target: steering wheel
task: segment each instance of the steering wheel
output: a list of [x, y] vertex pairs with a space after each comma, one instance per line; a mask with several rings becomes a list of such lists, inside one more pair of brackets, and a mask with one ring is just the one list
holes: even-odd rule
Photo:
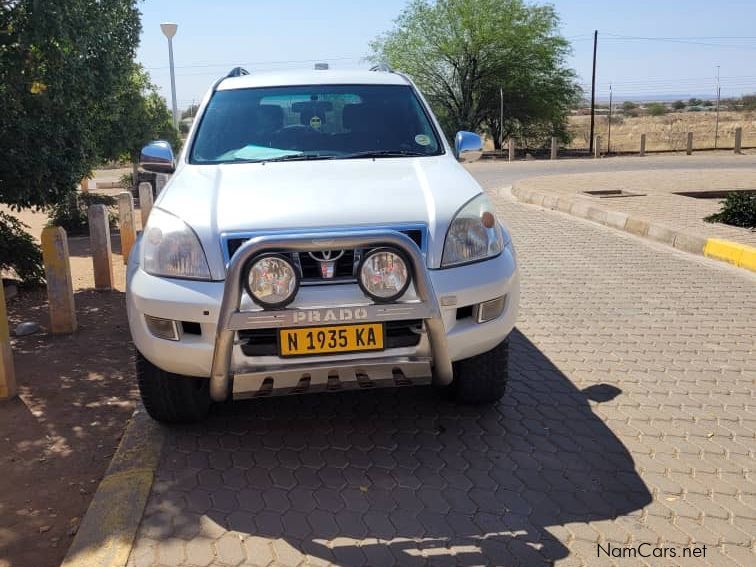
[[299, 124], [293, 124], [280, 129], [275, 132], [276, 141], [279, 145], [288, 147], [295, 150], [301, 150], [301, 144], [315, 136], [319, 136], [323, 133], [307, 125]]

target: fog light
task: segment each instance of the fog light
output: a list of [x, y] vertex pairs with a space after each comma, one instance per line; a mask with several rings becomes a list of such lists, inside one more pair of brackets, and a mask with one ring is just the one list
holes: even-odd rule
[[478, 305], [477, 314], [477, 323], [483, 323], [492, 320], [500, 316], [505, 307], [506, 301], [506, 296], [502, 296], [498, 298], [484, 302]]
[[174, 341], [178, 341], [180, 338], [177, 322], [173, 320], [150, 316], [145, 314], [144, 317], [148, 328], [152, 335], [158, 338]]
[[396, 250], [389, 248], [376, 248], [365, 255], [359, 269], [359, 284], [364, 293], [376, 301], [381, 302], [388, 302], [400, 298], [406, 291], [410, 282], [410, 277], [407, 263], [402, 255]]
[[299, 286], [299, 280], [296, 269], [288, 258], [279, 254], [265, 254], [254, 259], [248, 266], [245, 272], [244, 281], [245, 286], [253, 301], [264, 308], [273, 308], [282, 307], [293, 301]]

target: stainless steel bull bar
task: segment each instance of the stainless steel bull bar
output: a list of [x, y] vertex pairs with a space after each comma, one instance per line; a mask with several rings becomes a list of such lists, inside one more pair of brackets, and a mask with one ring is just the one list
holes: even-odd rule
[[223, 402], [230, 394], [230, 368], [236, 330], [249, 328], [299, 326], [306, 313], [323, 310], [317, 306], [288, 308], [275, 310], [240, 311], [242, 295], [242, 275], [244, 267], [250, 259], [259, 254], [269, 251], [313, 252], [323, 250], [393, 246], [405, 253], [409, 261], [417, 300], [395, 302], [387, 304], [376, 304], [369, 302], [362, 305], [368, 314], [367, 320], [395, 320], [414, 317], [425, 320], [433, 358], [434, 382], [442, 385], [449, 384], [452, 379], [452, 365], [447, 346], [445, 330], [439, 305], [422, 254], [416, 243], [403, 233], [391, 230], [353, 230], [290, 235], [269, 235], [254, 237], [243, 244], [235, 253], [229, 262], [216, 335], [210, 382], [210, 393], [213, 400]]

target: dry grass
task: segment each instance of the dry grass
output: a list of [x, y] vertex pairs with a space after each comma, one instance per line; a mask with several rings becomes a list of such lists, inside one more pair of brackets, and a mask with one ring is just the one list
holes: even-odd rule
[[[657, 117], [645, 116], [620, 118], [611, 125], [611, 150], [616, 151], [638, 151], [641, 134], [647, 134], [646, 147], [647, 151], [662, 150], [685, 150], [688, 132], [693, 132], [693, 140], [694, 148], [714, 148], [715, 114], [712, 110], [700, 112], [676, 112]], [[743, 147], [756, 146], [756, 112], [736, 112], [724, 111], [720, 113], [718, 147], [733, 147], [735, 130], [739, 126], [743, 128]], [[570, 128], [573, 134], [572, 148], [587, 148], [589, 139], [590, 117], [581, 115], [570, 117]], [[596, 116], [595, 132], [602, 137], [602, 146], [606, 148], [608, 129], [608, 116]]]

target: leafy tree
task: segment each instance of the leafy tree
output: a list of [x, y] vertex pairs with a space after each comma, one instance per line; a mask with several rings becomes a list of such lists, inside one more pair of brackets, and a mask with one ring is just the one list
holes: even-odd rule
[[141, 28], [135, 0], [57, 0], [53, 3], [34, 0], [19, 0], [0, 4], [0, 153], [0, 201], [15, 207], [39, 207], [58, 202], [98, 161], [98, 135], [102, 122], [111, 113], [114, 89], [130, 71]]
[[657, 102], [653, 102], [646, 105], [646, 109], [651, 116], [661, 116], [667, 114], [667, 108], [665, 104]]
[[638, 116], [638, 105], [631, 101], [624, 101], [622, 104], [622, 108], [625, 115], [633, 117]]
[[685, 109], [686, 105], [685, 101], [680, 100], [676, 100], [672, 105], [673, 109], [677, 110], [681, 110]]
[[693, 97], [688, 100], [688, 106], [699, 106], [704, 102], [702, 101], [704, 100]]
[[752, 94], [748, 95], [743, 95], [740, 100], [740, 105], [743, 110], [756, 110], [756, 94]]
[[106, 159], [115, 160], [129, 160], [133, 165], [133, 180], [137, 179], [138, 162], [141, 148], [150, 141], [160, 139], [169, 141], [176, 151], [180, 145], [180, 139], [172, 121], [172, 116], [164, 100], [157, 91], [157, 87], [151, 83], [149, 75], [140, 65], [133, 63], [130, 72], [121, 83], [114, 94], [113, 112], [109, 114], [100, 132], [99, 144], [101, 156]]
[[[2, 0], [0, 4], [0, 161], [0, 201], [16, 209], [45, 207], [63, 200], [98, 161], [98, 131], [113, 109], [113, 92], [130, 70], [141, 28], [135, 0], [11, 0]], [[22, 247], [0, 247], [0, 266], [13, 267], [19, 276], [37, 280], [40, 273], [26, 265], [32, 256], [21, 251]], [[31, 243], [22, 225], [5, 220], [0, 224], [0, 242]]]
[[[576, 83], [574, 72], [564, 65], [570, 44], [558, 33], [558, 18], [552, 6], [528, 5], [521, 0], [413, 0], [396, 20], [394, 28], [371, 43], [373, 61], [385, 61], [410, 75], [428, 99], [448, 136], [459, 130], [488, 129], [498, 147], [500, 137], [517, 136], [542, 143], [553, 134], [565, 141], [569, 139], [566, 122], [569, 111], [579, 100], [581, 92]], [[499, 124], [501, 93], [504, 101], [504, 124]]]

